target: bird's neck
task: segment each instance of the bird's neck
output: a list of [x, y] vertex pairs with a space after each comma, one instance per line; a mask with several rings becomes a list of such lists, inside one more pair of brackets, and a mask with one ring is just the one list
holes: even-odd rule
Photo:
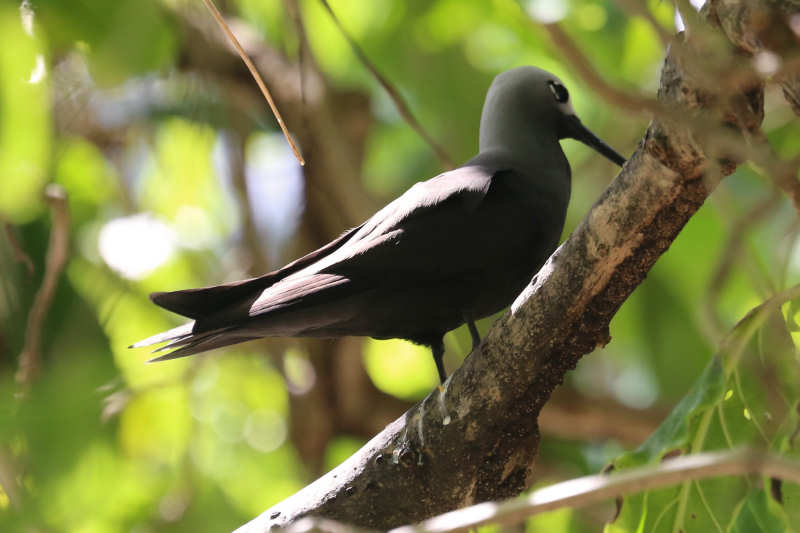
[[[536, 128], [536, 124], [514, 124], [514, 118], [503, 121], [482, 121], [480, 135], [479, 154], [472, 162], [488, 165], [495, 168], [509, 168], [515, 170], [528, 181], [528, 190], [535, 194], [547, 194], [564, 203], [568, 202], [571, 190], [571, 173], [569, 165], [555, 132], [548, 128]], [[492, 127], [500, 123], [501, 127]]]
[[[533, 173], [547, 179], [564, 179], [569, 180], [570, 169], [566, 157], [554, 132], [537, 132], [530, 127], [526, 130], [515, 129], [512, 135], [510, 130], [496, 131], [481, 129], [479, 148], [479, 158], [485, 160], [490, 159], [501, 165], [509, 165], [516, 169]], [[544, 176], [543, 172], [547, 174], [553, 173], [553, 176]]]
[[552, 165], [561, 167], [565, 157], [561, 148], [555, 128], [551, 127], [546, 120], [537, 121], [531, 117], [525, 116], [503, 107], [497, 101], [488, 101], [481, 118], [479, 141], [479, 153], [505, 153], [519, 164]]

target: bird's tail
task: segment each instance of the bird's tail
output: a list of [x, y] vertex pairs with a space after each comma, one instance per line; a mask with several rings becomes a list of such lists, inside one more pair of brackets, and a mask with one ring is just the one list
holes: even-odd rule
[[236, 344], [250, 340], [256, 337], [245, 337], [236, 335], [233, 328], [222, 328], [209, 331], [193, 332], [194, 322], [188, 323], [158, 334], [133, 344], [129, 348], [137, 348], [167, 342], [169, 343], [157, 349], [152, 353], [175, 349], [165, 354], [148, 360], [148, 362], [155, 362], [179, 358], [225, 346]]
[[[149, 298], [160, 307], [195, 320], [186, 324], [136, 343], [130, 347], [138, 347], [167, 342], [169, 343], [155, 351], [175, 349], [174, 351], [149, 361], [158, 361], [187, 356], [220, 347], [245, 342], [259, 336], [245, 336], [230, 316], [223, 316], [226, 311], [235, 308], [247, 308], [247, 304], [256, 300], [263, 290], [284, 278], [310, 265], [343, 246], [364, 224], [346, 232], [325, 246], [298, 259], [280, 269], [255, 278], [208, 287], [167, 292], [153, 292]], [[245, 312], [240, 318], [245, 319], [249, 318]]]
[[244, 342], [253, 338], [236, 334], [236, 326], [230, 325], [213, 327], [203, 324], [204, 320], [218, 311], [236, 302], [269, 282], [263, 278], [255, 278], [250, 280], [212, 287], [168, 292], [153, 293], [149, 296], [153, 302], [164, 308], [195, 320], [135, 343], [129, 348], [136, 348], [164, 343], [168, 343], [154, 351], [154, 353], [170, 350], [175, 350], [147, 361], [154, 362], [183, 357], [225, 346]]

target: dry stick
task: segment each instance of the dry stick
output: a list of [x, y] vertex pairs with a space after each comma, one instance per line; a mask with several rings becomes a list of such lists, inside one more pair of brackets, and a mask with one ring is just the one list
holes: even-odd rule
[[390, 96], [398, 111], [404, 119], [423, 139], [434, 151], [444, 166], [448, 168], [454, 168], [454, 162], [447, 153], [424, 129], [414, 116], [407, 104], [394, 86], [381, 74], [352, 37], [345, 29], [326, 0], [320, 0], [321, 4], [327, 10], [335, 24], [349, 44], [358, 58]]
[[273, 100], [272, 96], [252, 62], [214, 4], [212, 0], [203, 0], [205, 4], [231, 42], [258, 85], [280, 127], [296, 158], [301, 166], [306, 164], [298, 148], [294, 142]]
[[25, 343], [19, 358], [19, 367], [15, 380], [22, 385], [28, 385], [39, 368], [40, 360], [41, 334], [44, 319], [52, 303], [57, 286], [58, 280], [66, 262], [68, 254], [69, 228], [70, 224], [66, 191], [58, 185], [49, 185], [45, 191], [45, 197], [51, 205], [52, 211], [52, 227], [48, 247], [43, 281], [34, 299], [28, 318], [25, 336]]
[[700, 480], [714, 477], [759, 474], [800, 484], [800, 462], [752, 449], [742, 449], [733, 451], [700, 453], [668, 460], [659, 464], [611, 474], [600, 474], [573, 479], [534, 491], [526, 497], [501, 503], [484, 503], [440, 515], [416, 525], [397, 528], [390, 533], [453, 533], [465, 531], [486, 524], [510, 524], [517, 523], [530, 516], [551, 510], [567, 507], [575, 508], [603, 501], [627, 494], [647, 491], [691, 480]]

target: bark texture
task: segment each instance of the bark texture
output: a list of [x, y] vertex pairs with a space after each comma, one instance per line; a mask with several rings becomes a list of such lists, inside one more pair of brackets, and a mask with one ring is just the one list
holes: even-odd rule
[[[583, 355], [610, 341], [608, 322], [723, 177], [736, 168], [736, 154], [731, 141], [758, 131], [763, 115], [763, 82], [756, 76], [741, 76], [710, 88], [708, 66], [691, 60], [699, 51], [681, 36], [672, 43], [662, 70], [658, 99], [674, 112], [652, 121], [635, 153], [575, 231], [553, 255], [503, 317], [496, 322], [484, 340], [446, 384], [396, 420], [340, 466], [240, 528], [239, 532], [264, 532], [312, 514], [363, 527], [389, 529], [474, 503], [516, 496], [531, 485], [539, 442], [538, 413], [553, 391]], [[754, 50], [743, 44], [753, 21], [745, 16], [753, 2], [711, 1], [704, 14], [726, 33], [727, 54], [747, 66]]]

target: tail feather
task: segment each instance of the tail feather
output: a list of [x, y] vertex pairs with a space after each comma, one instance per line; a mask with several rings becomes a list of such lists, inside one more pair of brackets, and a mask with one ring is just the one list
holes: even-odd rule
[[221, 347], [241, 343], [257, 337], [241, 337], [232, 335], [225, 330], [218, 330], [213, 332], [207, 332], [194, 335], [189, 338], [182, 339], [158, 349], [154, 353], [181, 345], [178, 349], [161, 356], [153, 358], [147, 361], [149, 363], [162, 361], [184, 357]]
[[[195, 320], [135, 343], [129, 348], [135, 348], [162, 343], [169, 343], [153, 352], [175, 350], [147, 361], [154, 362], [183, 357], [205, 351], [254, 339], [262, 335], [246, 336], [236, 332], [237, 324], [250, 318], [247, 305], [258, 299], [262, 292], [273, 284], [321, 259], [340, 248], [361, 228], [363, 224], [346, 232], [330, 243], [300, 258], [280, 269], [255, 278], [215, 286], [166, 292], [155, 292], [150, 295], [151, 300], [161, 307]], [[233, 313], [234, 320], [229, 316]]]
[[163, 343], [168, 343], [154, 350], [153, 354], [168, 350], [175, 350], [158, 357], [152, 358], [147, 362], [154, 362], [183, 357], [212, 349], [247, 341], [257, 337], [242, 337], [232, 333], [232, 328], [222, 328], [201, 332], [193, 332], [194, 323], [193, 321], [150, 337], [129, 346], [129, 348], [138, 348]]
[[199, 319], [235, 303], [246, 299], [249, 297], [256, 298], [261, 291], [272, 283], [271, 274], [261, 277], [215, 286], [166, 292], [154, 292], [150, 294], [150, 299], [159, 306], [176, 313], [190, 318]]
[[175, 328], [162, 332], [130, 345], [129, 348], [138, 348], [170, 341], [174, 342], [192, 336], [192, 330], [194, 325], [194, 321], [192, 321]]

